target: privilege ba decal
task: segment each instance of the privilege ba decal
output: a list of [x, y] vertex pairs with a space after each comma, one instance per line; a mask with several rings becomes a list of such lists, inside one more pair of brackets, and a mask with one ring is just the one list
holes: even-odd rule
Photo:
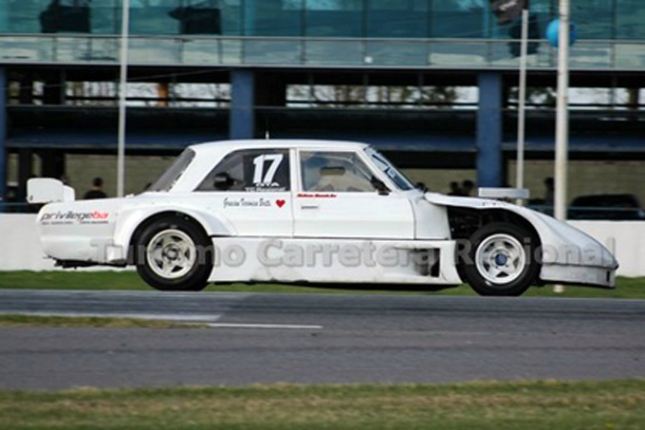
[[62, 224], [83, 223], [95, 224], [102, 223], [107, 223], [109, 219], [109, 212], [102, 212], [97, 210], [88, 212], [76, 212], [71, 210], [64, 212], [62, 211], [50, 212], [42, 214], [40, 221], [43, 225], [52, 224]]

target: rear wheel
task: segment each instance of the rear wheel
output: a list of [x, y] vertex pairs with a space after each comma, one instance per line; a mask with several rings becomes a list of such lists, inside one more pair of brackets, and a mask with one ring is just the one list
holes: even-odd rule
[[180, 217], [168, 217], [156, 221], [144, 228], [137, 240], [137, 270], [142, 279], [155, 289], [167, 291], [199, 291], [205, 288], [213, 267], [213, 259], [212, 248], [209, 238], [192, 222]]
[[534, 257], [538, 239], [529, 231], [522, 227], [507, 223], [491, 223], [477, 230], [470, 238], [466, 254], [465, 261], [461, 261], [461, 272], [471, 286], [478, 294], [486, 296], [518, 296], [522, 294], [535, 282], [540, 267]]

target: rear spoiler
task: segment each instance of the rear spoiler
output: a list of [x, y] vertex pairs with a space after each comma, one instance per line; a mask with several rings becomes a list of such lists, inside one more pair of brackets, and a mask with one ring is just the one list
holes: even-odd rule
[[27, 201], [31, 204], [39, 204], [55, 202], [67, 202], [75, 200], [75, 190], [71, 187], [65, 185], [59, 180], [51, 178], [32, 178], [27, 181]]

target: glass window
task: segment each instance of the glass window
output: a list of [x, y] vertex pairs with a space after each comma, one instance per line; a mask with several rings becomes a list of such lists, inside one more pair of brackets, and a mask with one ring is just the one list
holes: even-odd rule
[[427, 34], [427, 0], [369, 0], [366, 12], [367, 29], [367, 37], [410, 38], [424, 38]]
[[363, 37], [363, 0], [305, 0], [306, 22], [305, 35], [311, 37]]
[[[0, 0], [0, 33], [74, 33], [117, 34], [121, 33], [122, 0]], [[169, 35], [181, 34], [196, 35], [240, 34], [240, 0], [130, 0], [130, 32], [134, 35], [150, 34]]]
[[576, 25], [577, 32], [580, 39], [611, 39], [613, 31], [614, 10], [613, 1], [607, 0], [586, 0], [583, 2], [572, 2], [571, 9], [572, 20]]
[[150, 191], [169, 191], [172, 187], [181, 176], [193, 159], [195, 155], [194, 151], [190, 149], [185, 149], [173, 163], [147, 190]]
[[373, 174], [364, 162], [360, 159], [356, 153], [349, 152], [300, 151], [300, 158], [302, 186], [303, 191], [338, 192], [373, 192], [377, 189], [373, 184]]
[[488, 5], [488, 1], [480, 0], [430, 0], [430, 11], [429, 36], [437, 38], [479, 38], [488, 36], [488, 28], [490, 24], [490, 14]]
[[645, 3], [641, 0], [621, 0], [616, 2], [616, 9], [615, 36], [618, 39], [645, 39], [645, 27], [643, 24], [645, 21]]
[[381, 170], [393, 181], [398, 188], [405, 191], [413, 189], [414, 187], [411, 181], [381, 154], [371, 148], [366, 148], [367, 153], [378, 167]]
[[250, 36], [302, 36], [303, 0], [245, 0], [244, 16], [245, 26], [245, 35]]
[[244, 191], [249, 192], [274, 191], [290, 191], [290, 176], [289, 149], [255, 149], [236, 151], [229, 154], [209, 173], [199, 186], [196, 191]]
[[0, 8], [2, 8], [0, 26], [1, 32], [20, 33], [91, 33], [91, 9], [89, 0], [2, 0]]
[[[178, 25], [178, 33], [185, 35], [217, 35], [222, 33], [222, 3], [218, 0], [182, 0], [174, 7], [170, 11], [166, 11], [163, 7], [159, 8], [151, 7], [147, 8], [152, 17], [156, 16], [159, 23], [165, 22], [167, 16], [177, 21]], [[157, 33], [165, 32], [161, 29], [158, 29]]]

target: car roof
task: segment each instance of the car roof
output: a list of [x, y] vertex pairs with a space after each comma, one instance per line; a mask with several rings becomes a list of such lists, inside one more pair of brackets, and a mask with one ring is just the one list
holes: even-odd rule
[[189, 147], [199, 153], [215, 152], [219, 152], [223, 150], [229, 151], [239, 149], [277, 148], [328, 148], [337, 150], [342, 149], [352, 150], [363, 149], [370, 145], [364, 143], [348, 141], [317, 140], [301, 139], [249, 139], [247, 140], [230, 140], [216, 141], [192, 145]]

